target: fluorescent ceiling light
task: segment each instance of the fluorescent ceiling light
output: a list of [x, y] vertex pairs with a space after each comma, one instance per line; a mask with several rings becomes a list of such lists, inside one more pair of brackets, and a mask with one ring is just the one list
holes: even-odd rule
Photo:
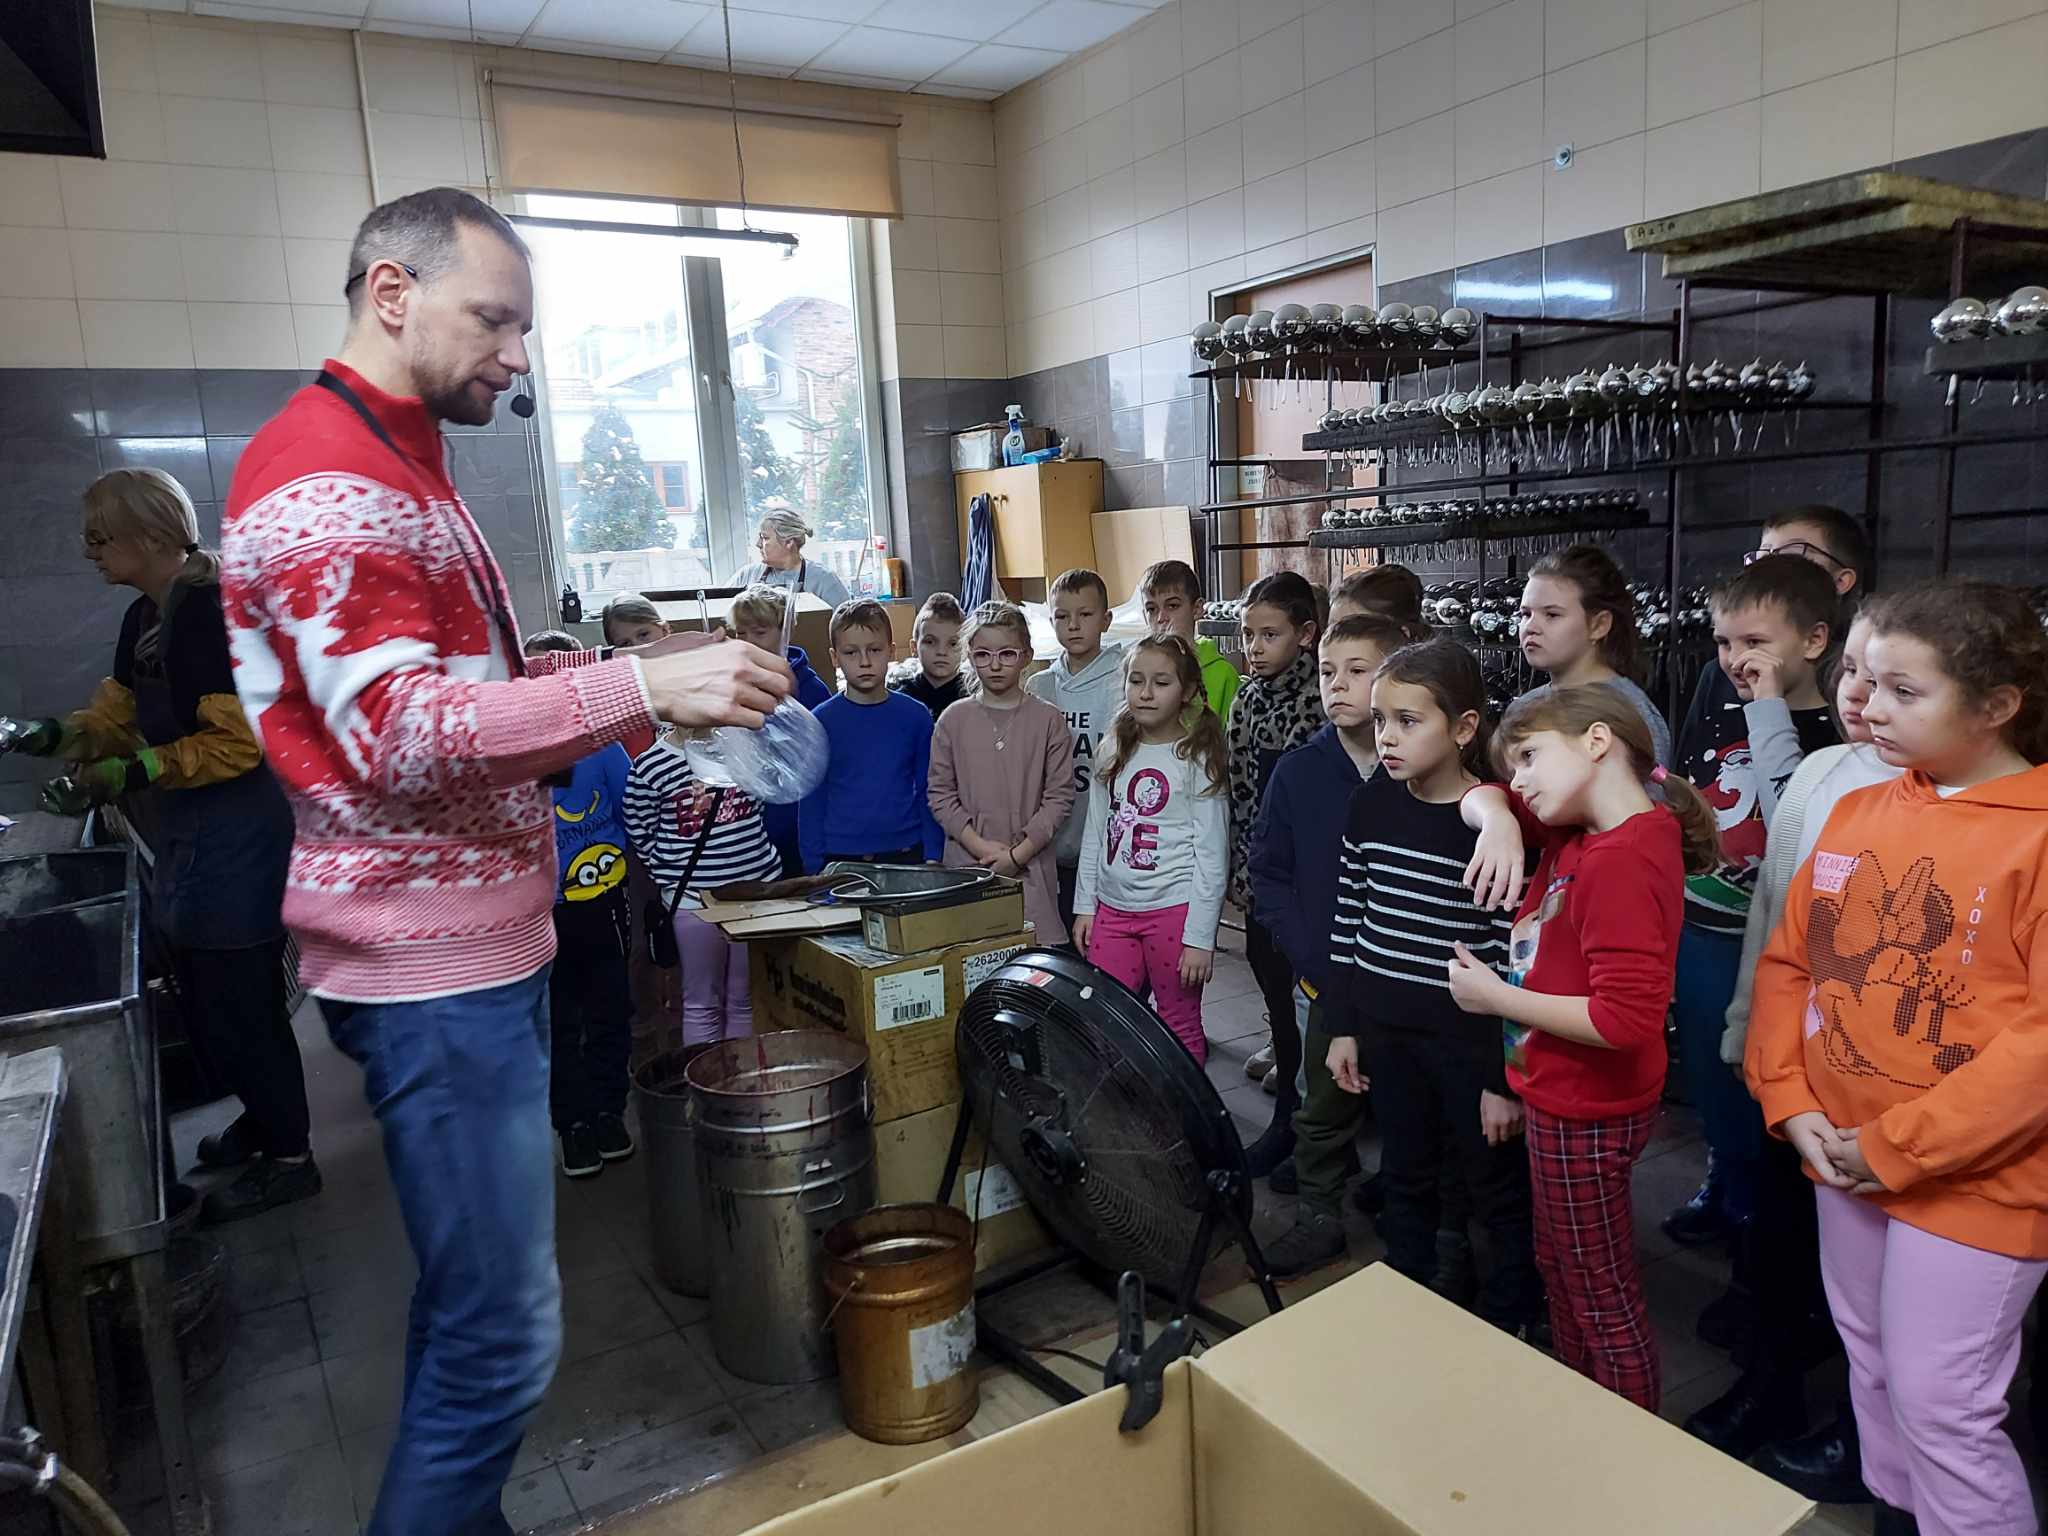
[[796, 234], [786, 231], [738, 230], [704, 227], [624, 223], [515, 214], [507, 216], [515, 226], [658, 236], [676, 241], [684, 254], [717, 259], [740, 257], [750, 254], [773, 255], [785, 260], [793, 257], [800, 243]]

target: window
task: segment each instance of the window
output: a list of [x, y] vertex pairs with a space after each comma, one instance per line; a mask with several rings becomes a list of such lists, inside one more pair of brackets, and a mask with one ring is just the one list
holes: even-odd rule
[[[855, 221], [829, 216], [754, 214], [753, 226], [792, 230], [801, 242], [791, 260], [746, 251], [725, 259], [683, 255], [677, 242], [660, 234], [600, 229], [526, 228], [536, 259], [537, 338], [546, 442], [555, 462], [556, 512], [563, 578], [577, 587], [589, 612], [618, 591], [724, 585], [755, 558], [754, 529], [764, 505], [784, 499], [817, 531], [803, 554], [838, 573], [853, 591], [875, 590], [872, 378], [862, 347]], [[736, 212], [581, 198], [530, 196], [524, 211], [538, 216], [643, 225], [741, 224]]]

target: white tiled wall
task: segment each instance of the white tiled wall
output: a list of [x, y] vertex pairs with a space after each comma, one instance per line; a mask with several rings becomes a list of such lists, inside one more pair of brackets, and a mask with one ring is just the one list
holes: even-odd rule
[[[1379, 280], [1392, 281], [1618, 227], [1632, 221], [2048, 125], [2048, 0], [1328, 0], [1176, 0], [1139, 26], [995, 104], [1009, 365], [1017, 375], [1185, 333], [1212, 288], [1373, 243]], [[1551, 164], [1562, 144], [1576, 151], [1567, 170]]]
[[[109, 160], [0, 154], [0, 367], [297, 368], [315, 366], [338, 345], [346, 315], [340, 293], [350, 236], [371, 204], [370, 169], [351, 38], [344, 32], [101, 7], [96, 13]], [[879, 356], [882, 377], [1008, 377], [992, 113], [988, 106], [759, 79], [749, 91], [899, 113], [906, 219], [876, 228]], [[380, 197], [445, 183], [482, 189], [488, 135], [476, 83], [478, 64], [514, 58], [506, 51], [367, 34], [363, 69]], [[520, 52], [518, 68], [689, 91], [707, 83], [694, 71], [568, 55]]]

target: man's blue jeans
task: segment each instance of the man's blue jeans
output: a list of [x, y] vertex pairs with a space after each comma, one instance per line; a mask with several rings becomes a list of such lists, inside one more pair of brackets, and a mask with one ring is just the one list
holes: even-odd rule
[[421, 1274], [412, 1299], [401, 1420], [368, 1534], [378, 1536], [506, 1536], [500, 1496], [525, 1428], [551, 1381], [561, 1348], [560, 1288], [555, 1260], [553, 1142], [548, 1110], [549, 1050], [547, 970], [518, 983], [428, 1001], [387, 1004], [320, 1003], [334, 1044], [364, 1068], [366, 1095], [383, 1129], [387, 1161]]

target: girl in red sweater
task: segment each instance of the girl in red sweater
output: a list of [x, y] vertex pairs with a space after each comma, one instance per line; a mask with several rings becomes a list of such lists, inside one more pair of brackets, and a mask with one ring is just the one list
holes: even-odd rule
[[1659, 768], [1643, 717], [1625, 694], [1598, 684], [1523, 697], [1508, 711], [1495, 745], [1528, 837], [1544, 849], [1513, 929], [1508, 977], [1496, 974], [1459, 945], [1449, 967], [1451, 992], [1461, 1009], [1504, 1018], [1509, 1084], [1525, 1105], [1537, 1265], [1546, 1282], [1557, 1358], [1654, 1413], [1660, 1390], [1657, 1347], [1643, 1298], [1633, 1232], [1630, 1179], [1656, 1117], [1665, 1075], [1664, 1021], [1673, 988], [1685, 873], [1713, 868], [1718, 857], [1712, 811], [1690, 786]]

